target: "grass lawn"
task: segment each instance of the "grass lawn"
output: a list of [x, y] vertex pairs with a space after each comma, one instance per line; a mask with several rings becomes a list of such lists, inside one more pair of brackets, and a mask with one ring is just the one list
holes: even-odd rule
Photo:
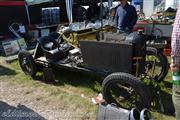
[[[102, 82], [101, 78], [84, 74], [73, 72], [60, 70], [56, 70], [56, 78], [58, 81], [58, 83], [54, 85], [50, 84], [45, 84], [44, 82], [40, 81], [42, 78], [42, 73], [38, 73], [37, 77], [35, 77], [39, 80], [34, 80], [30, 77], [24, 74], [21, 70], [19, 66], [17, 61], [14, 61], [14, 62], [10, 64], [6, 64], [3, 57], [0, 57], [0, 82], [6, 83], [7, 85], [13, 87], [11, 88], [16, 88], [23, 89], [22, 96], [27, 96], [29, 100], [29, 103], [32, 98], [30, 97], [34, 97], [34, 94], [39, 94], [36, 92], [40, 92], [40, 95], [35, 99], [38, 103], [42, 103], [36, 106], [39, 108], [38, 106], [43, 106], [42, 111], [46, 109], [51, 109], [52, 111], [55, 106], [54, 111], [61, 112], [66, 109], [66, 114], [68, 113], [73, 117], [77, 112], [78, 114], [78, 119], [95, 119], [96, 114], [97, 112], [97, 108], [98, 106], [92, 104], [91, 99], [91, 97], [97, 96], [101, 91], [101, 82]], [[165, 79], [165, 81], [160, 85], [163, 91], [162, 94], [162, 100], [165, 107], [166, 112], [170, 111], [170, 107], [168, 107], [172, 104], [171, 99], [171, 76], [170, 71], [169, 73]], [[154, 119], [161, 120], [174, 120], [176, 119], [172, 116], [159, 113], [158, 106], [153, 106], [152, 111]], [[3, 96], [0, 96], [0, 102], [3, 98]], [[3, 91], [3, 86], [1, 86], [1, 90]], [[35, 107], [32, 109], [34, 110], [37, 108]], [[83, 93], [84, 97], [81, 97]]]

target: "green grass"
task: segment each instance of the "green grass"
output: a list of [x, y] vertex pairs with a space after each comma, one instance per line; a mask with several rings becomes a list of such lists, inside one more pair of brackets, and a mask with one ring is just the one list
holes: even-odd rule
[[[82, 114], [81, 118], [88, 119], [89, 119], [89, 117], [94, 119], [96, 115], [97, 107], [97, 106], [92, 104], [91, 99], [91, 97], [97, 96], [99, 90], [95, 88], [100, 88], [100, 83], [95, 81], [96, 82], [92, 82], [94, 78], [95, 77], [85, 77], [85, 75], [81, 74], [68, 74], [67, 71], [59, 71], [64, 73], [60, 74], [60, 76], [56, 76], [56, 79], [60, 81], [58, 83], [54, 85], [50, 84], [47, 84], [41, 81], [42, 79], [42, 73], [38, 73], [37, 77], [37, 80], [34, 80], [30, 77], [24, 74], [21, 70], [19, 66], [17, 61], [13, 62], [13, 63], [6, 65], [3, 63], [5, 66], [0, 65], [0, 81], [6, 81], [11, 86], [24, 87], [29, 88], [29, 91], [25, 92], [25, 95], [31, 95], [35, 89], [39, 89], [43, 91], [48, 94], [48, 97], [44, 98], [45, 97], [40, 97], [36, 99], [37, 101], [42, 100], [43, 100], [44, 104], [50, 104], [54, 103], [60, 107], [68, 108], [71, 107], [71, 109]], [[81, 97], [81, 94], [84, 94], [84, 98]], [[90, 116], [87, 116], [87, 112], [88, 114]], [[2, 63], [2, 59], [0, 59], [1, 61]], [[83, 79], [80, 78], [82, 77]]]
[[[78, 111], [82, 111], [85, 113], [92, 113], [92, 118], [96, 118], [95, 117], [97, 110], [97, 106], [93, 105], [91, 102], [91, 97], [97, 96], [98, 93], [101, 92], [101, 85], [102, 79], [98, 77], [80, 73], [61, 70], [56, 70], [56, 75], [55, 77], [57, 81], [58, 79], [58, 83], [54, 85], [50, 84], [47, 84], [41, 81], [42, 77], [42, 73], [38, 73], [37, 77], [35, 78], [38, 80], [34, 80], [30, 77], [24, 74], [21, 70], [19, 66], [17, 61], [14, 62], [8, 65], [4, 65], [2, 56], [1, 58], [0, 56], [0, 80], [5, 81], [7, 81], [10, 85], [15, 86], [20, 86], [18, 85], [24, 86], [31, 89], [25, 92], [25, 95], [31, 95], [34, 89], [39, 89], [47, 93], [48, 93], [48, 98], [42, 98], [40, 97], [36, 99], [37, 101], [42, 100], [45, 104], [49, 104], [53, 102], [53, 101], [57, 103], [55, 104], [61, 106], [72, 106], [72, 109], [74, 109]], [[172, 104], [171, 101], [171, 74], [169, 71], [169, 73], [165, 79], [165, 82], [161, 83], [160, 86], [163, 91], [162, 94], [162, 101], [166, 108], [166, 113], [168, 110], [168, 105]], [[159, 112], [158, 113], [159, 109], [158, 105], [156, 105], [152, 107], [153, 118], [160, 120], [174, 120], [176, 119], [172, 116], [163, 114]], [[83, 99], [80, 94], [84, 94], [85, 96]], [[152, 97], [156, 98], [156, 95]], [[87, 115], [85, 118], [86, 119]]]

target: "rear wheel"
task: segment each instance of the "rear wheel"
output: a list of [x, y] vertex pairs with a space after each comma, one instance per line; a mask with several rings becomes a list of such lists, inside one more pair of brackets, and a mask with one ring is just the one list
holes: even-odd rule
[[32, 77], [34, 77], [37, 71], [36, 66], [36, 65], [32, 56], [28, 51], [24, 50], [23, 50], [19, 52], [18, 57], [19, 62], [20, 66], [24, 73], [31, 76]]
[[169, 69], [167, 57], [161, 52], [159, 51], [155, 48], [151, 47], [147, 47], [146, 52], [146, 71], [145, 73], [147, 77], [156, 81], [156, 82], [160, 82], [163, 81], [163, 80], [167, 74], [168, 73], [168, 69]]
[[130, 109], [134, 107], [140, 109], [146, 108], [150, 108], [151, 103], [150, 92], [148, 88], [143, 82], [139, 80], [135, 77], [129, 74], [125, 73], [113, 73], [105, 78], [103, 82], [103, 96], [107, 103], [115, 103], [119, 106], [123, 108]]

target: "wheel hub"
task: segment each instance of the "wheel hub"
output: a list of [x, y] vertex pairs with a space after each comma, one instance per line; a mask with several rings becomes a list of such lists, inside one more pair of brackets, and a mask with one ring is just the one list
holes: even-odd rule
[[22, 63], [22, 64], [28, 72], [31, 72], [32, 71], [30, 65], [28, 58], [24, 57]]

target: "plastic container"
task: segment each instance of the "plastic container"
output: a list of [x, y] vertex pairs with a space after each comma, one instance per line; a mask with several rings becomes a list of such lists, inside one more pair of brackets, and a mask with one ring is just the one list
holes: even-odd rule
[[173, 76], [172, 77], [173, 81], [173, 85], [180, 85], [180, 71], [176, 72], [173, 72]]

